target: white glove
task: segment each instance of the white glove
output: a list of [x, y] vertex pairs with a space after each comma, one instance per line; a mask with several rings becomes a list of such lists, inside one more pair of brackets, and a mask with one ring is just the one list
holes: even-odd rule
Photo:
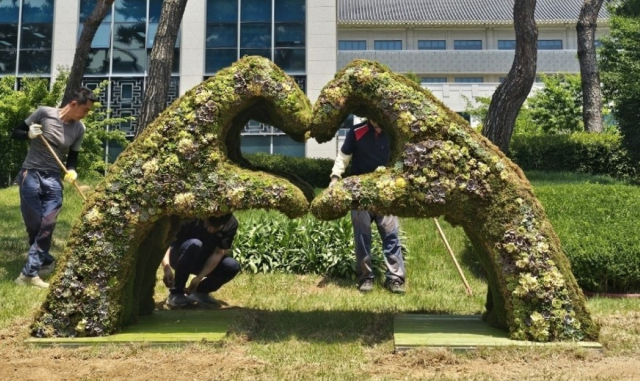
[[36, 123], [32, 124], [29, 127], [28, 135], [29, 139], [34, 139], [41, 135], [42, 135], [42, 126], [39, 124], [34, 124]]

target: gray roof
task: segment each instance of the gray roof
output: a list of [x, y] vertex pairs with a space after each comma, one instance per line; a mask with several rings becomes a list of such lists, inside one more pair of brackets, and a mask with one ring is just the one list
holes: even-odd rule
[[[513, 8], [514, 0], [338, 0], [338, 24], [345, 25], [432, 25], [488, 24], [513, 24]], [[536, 19], [539, 24], [570, 23], [576, 22], [579, 15], [583, 0], [537, 0], [536, 9]], [[599, 15], [599, 20], [607, 20], [609, 16], [607, 9], [603, 6]]]

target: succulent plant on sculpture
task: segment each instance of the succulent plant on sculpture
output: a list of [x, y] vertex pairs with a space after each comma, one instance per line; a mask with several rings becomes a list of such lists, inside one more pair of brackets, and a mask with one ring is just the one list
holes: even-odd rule
[[240, 131], [250, 118], [273, 124], [293, 138], [303, 142], [310, 132], [320, 143], [332, 139], [349, 113], [374, 118], [391, 137], [393, 165], [366, 175], [345, 178], [313, 199], [310, 210], [317, 218], [327, 220], [341, 217], [353, 209], [366, 209], [385, 214], [422, 218], [442, 216], [463, 228], [473, 244], [486, 271], [490, 290], [485, 317], [490, 325], [509, 330], [512, 338], [540, 341], [597, 339], [599, 329], [586, 310], [584, 297], [578, 287], [552, 227], [521, 170], [463, 120], [418, 85], [376, 63], [368, 61], [354, 61], [336, 75], [324, 89], [313, 108], [295, 82], [267, 59], [247, 56], [196, 87], [175, 102], [124, 151], [84, 207], [81, 217], [75, 224], [48, 295], [33, 324], [32, 334], [39, 337], [66, 336], [98, 336], [112, 333], [153, 310], [153, 291], [157, 268], [180, 219], [224, 214], [242, 209], [262, 208], [278, 210], [292, 218], [306, 214], [314, 191], [296, 176], [278, 176], [255, 170], [240, 154]]

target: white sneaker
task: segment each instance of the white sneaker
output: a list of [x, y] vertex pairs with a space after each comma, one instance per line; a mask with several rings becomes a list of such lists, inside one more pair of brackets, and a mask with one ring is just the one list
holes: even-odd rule
[[25, 276], [22, 272], [18, 278], [16, 278], [15, 282], [17, 285], [24, 286], [30, 285], [38, 288], [42, 288], [45, 289], [49, 287], [49, 284], [43, 281], [39, 276], [31, 277]]
[[56, 266], [57, 261], [55, 259], [54, 261], [47, 265], [43, 265], [38, 272], [38, 276], [40, 277], [44, 277], [47, 276], [52, 273]]
[[190, 300], [197, 303], [202, 306], [209, 306], [211, 307], [216, 306], [220, 306], [220, 304], [217, 300], [212, 297], [207, 293], [196, 292], [188, 295], [187, 296]]

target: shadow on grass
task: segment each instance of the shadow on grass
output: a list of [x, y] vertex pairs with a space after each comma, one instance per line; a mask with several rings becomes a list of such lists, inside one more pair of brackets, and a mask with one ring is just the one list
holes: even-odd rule
[[479, 260], [479, 256], [475, 251], [470, 241], [466, 239], [465, 247], [461, 254], [461, 263], [469, 269], [473, 275], [475, 277], [482, 280], [486, 280], [486, 274], [485, 270]]
[[[388, 313], [361, 311], [269, 311], [250, 309], [239, 309], [237, 321], [232, 325], [230, 332], [247, 337], [249, 340], [263, 343], [287, 341], [293, 338], [301, 341], [330, 344], [339, 343], [358, 342], [368, 346], [373, 346], [393, 339], [393, 323], [395, 313]], [[443, 311], [431, 311], [430, 313], [441, 314]]]

